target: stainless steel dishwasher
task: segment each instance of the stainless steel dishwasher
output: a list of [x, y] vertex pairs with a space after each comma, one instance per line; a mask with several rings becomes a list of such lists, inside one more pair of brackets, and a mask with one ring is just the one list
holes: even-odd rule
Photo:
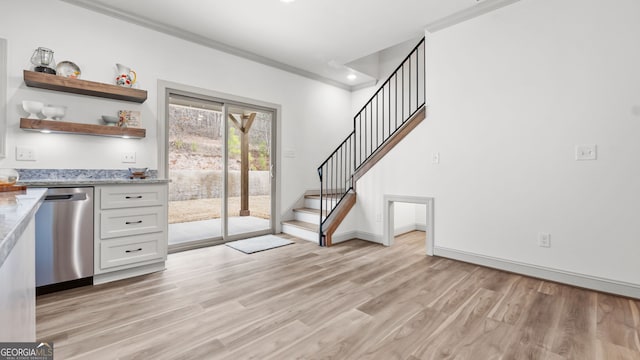
[[94, 269], [94, 219], [93, 215], [94, 193], [93, 187], [75, 187], [71, 188], [49, 188], [43, 203], [35, 216], [36, 230], [36, 293], [40, 294], [85, 285], [92, 284]]

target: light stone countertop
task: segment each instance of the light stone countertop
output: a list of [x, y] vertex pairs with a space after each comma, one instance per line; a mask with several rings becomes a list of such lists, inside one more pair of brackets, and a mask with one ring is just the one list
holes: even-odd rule
[[105, 179], [51, 179], [23, 180], [18, 181], [18, 185], [25, 185], [29, 187], [61, 187], [90, 186], [99, 185], [122, 184], [162, 184], [170, 182], [166, 179], [119, 179], [107, 178]]
[[33, 187], [65, 187], [86, 186], [120, 184], [160, 184], [170, 182], [166, 179], [158, 179], [156, 170], [149, 170], [147, 179], [129, 179], [129, 170], [115, 169], [17, 169], [21, 176], [17, 184]]
[[6, 192], [0, 193], [0, 267], [2, 266], [29, 223], [33, 218], [42, 203], [47, 190], [45, 187], [44, 189], [29, 189], [19, 192]]

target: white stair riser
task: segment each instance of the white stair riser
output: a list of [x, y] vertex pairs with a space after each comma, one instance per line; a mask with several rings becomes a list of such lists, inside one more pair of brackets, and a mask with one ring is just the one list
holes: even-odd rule
[[318, 233], [309, 230], [301, 229], [301, 228], [285, 224], [282, 224], [282, 232], [299, 238], [314, 242], [314, 243], [318, 243], [319, 237]]
[[319, 218], [319, 214], [317, 214], [301, 211], [295, 211], [294, 209], [294, 219], [297, 220], [314, 224], [318, 224], [320, 219]]
[[[319, 199], [311, 198], [305, 198], [304, 201], [304, 207], [314, 209], [320, 209], [320, 201]], [[333, 199], [332, 200], [324, 202], [323, 203], [323, 207], [326, 207], [327, 205], [331, 206], [335, 206], [337, 202], [337, 200]]]

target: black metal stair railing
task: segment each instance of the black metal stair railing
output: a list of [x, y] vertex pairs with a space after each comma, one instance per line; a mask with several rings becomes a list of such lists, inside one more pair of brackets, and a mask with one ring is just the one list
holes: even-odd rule
[[354, 187], [353, 180], [355, 172], [402, 127], [425, 103], [426, 90], [425, 75], [425, 39], [423, 38], [413, 49], [364, 106], [354, 117], [354, 129], [349, 135], [323, 163], [318, 169], [320, 180], [320, 209], [319, 242], [321, 246], [325, 246], [323, 226], [337, 206]]

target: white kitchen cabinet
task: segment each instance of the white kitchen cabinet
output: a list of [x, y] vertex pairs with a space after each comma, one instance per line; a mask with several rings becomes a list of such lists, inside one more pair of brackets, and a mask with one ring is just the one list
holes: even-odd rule
[[136, 264], [147, 261], [164, 259], [166, 256], [166, 245], [163, 244], [165, 237], [163, 233], [152, 233], [136, 236], [131, 236], [105, 241], [101, 241], [100, 258], [101, 269], [107, 269], [127, 265]]
[[47, 189], [27, 189], [26, 192], [4, 192], [0, 193], [0, 246], [0, 342], [31, 342], [36, 340], [36, 296], [35, 292], [36, 282], [35, 247], [35, 214], [41, 205]]
[[94, 283], [98, 284], [162, 270], [165, 268], [168, 242], [167, 235], [168, 228], [167, 215], [167, 184], [124, 184], [95, 186], [95, 232]]
[[154, 206], [150, 207], [144, 207], [128, 209], [116, 209], [102, 210], [100, 216], [101, 228], [100, 230], [102, 239], [107, 239], [117, 237], [150, 233], [162, 231], [166, 220], [165, 212], [163, 206]]
[[165, 205], [167, 196], [165, 184], [135, 184], [133, 185], [126, 185], [110, 186], [107, 190], [100, 193], [101, 209], [136, 208], [150, 206], [154, 206]]
[[0, 341], [7, 342], [28, 342], [35, 341], [36, 336], [35, 269], [35, 223], [32, 218], [9, 255], [0, 268], [0, 312]]

